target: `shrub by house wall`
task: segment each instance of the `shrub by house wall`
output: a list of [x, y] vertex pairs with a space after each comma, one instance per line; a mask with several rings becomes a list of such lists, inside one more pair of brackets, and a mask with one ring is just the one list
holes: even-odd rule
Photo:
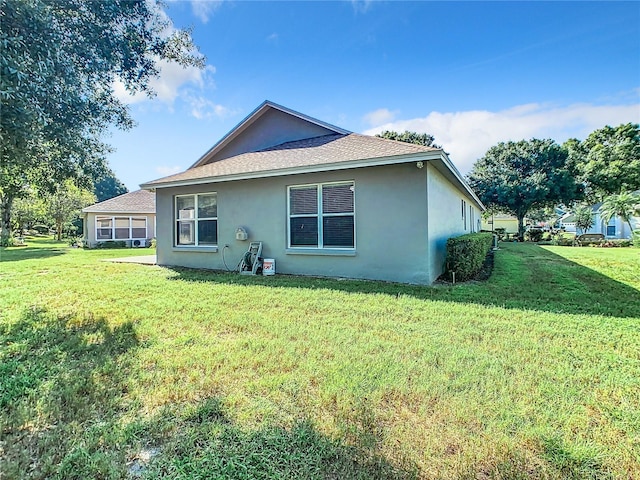
[[488, 252], [492, 244], [492, 233], [472, 233], [448, 239], [447, 244], [447, 250], [446, 271], [450, 275], [455, 272], [456, 281], [463, 281], [474, 277], [481, 270]]

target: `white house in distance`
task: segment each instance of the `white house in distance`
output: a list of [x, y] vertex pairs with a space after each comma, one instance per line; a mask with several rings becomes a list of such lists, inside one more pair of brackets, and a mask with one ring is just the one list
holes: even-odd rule
[[[612, 217], [608, 223], [603, 221], [599, 210], [602, 204], [601, 202], [591, 206], [594, 222], [591, 228], [584, 232], [578, 232], [575, 222], [575, 217], [572, 211], [567, 213], [560, 218], [559, 223], [561, 228], [568, 232], [575, 233], [600, 233], [609, 239], [628, 239], [632, 237], [632, 233], [628, 224], [620, 216]], [[640, 228], [640, 218], [635, 217], [631, 217], [631, 223], [635, 229]]]
[[[429, 285], [443, 272], [447, 238], [479, 230], [483, 206], [443, 150], [353, 133], [266, 100], [184, 172], [145, 183], [140, 187], [156, 192], [157, 222], [157, 264], [215, 269], [235, 266], [253, 240], [263, 242], [262, 257], [275, 259], [278, 273], [372, 279]], [[249, 236], [235, 235], [239, 229]]]
[[156, 215], [155, 194], [146, 190], [137, 190], [95, 204], [83, 209], [84, 217], [84, 230], [83, 234], [84, 240], [89, 247], [95, 247], [98, 243], [113, 241], [124, 241], [128, 247], [139, 247], [148, 246], [151, 239], [155, 237], [155, 219]]

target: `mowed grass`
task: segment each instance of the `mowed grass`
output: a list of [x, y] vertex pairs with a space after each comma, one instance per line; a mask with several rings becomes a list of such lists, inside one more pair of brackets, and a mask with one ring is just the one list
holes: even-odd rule
[[425, 287], [370, 282], [278, 276], [250, 278], [224, 273], [105, 262], [105, 258], [154, 253], [148, 250], [83, 251], [52, 242], [29, 240], [31, 247], [0, 250], [0, 478], [351, 478], [526, 479], [640, 478], [640, 250], [535, 246], [528, 244], [503, 244], [496, 254], [494, 274], [487, 282]]

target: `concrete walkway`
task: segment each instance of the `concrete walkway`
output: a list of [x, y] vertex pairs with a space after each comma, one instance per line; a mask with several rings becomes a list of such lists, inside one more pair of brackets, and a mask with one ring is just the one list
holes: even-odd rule
[[105, 259], [107, 261], [118, 263], [132, 263], [150, 265], [155, 265], [157, 261], [156, 255], [147, 255], [145, 256], [135, 256], [119, 258]]

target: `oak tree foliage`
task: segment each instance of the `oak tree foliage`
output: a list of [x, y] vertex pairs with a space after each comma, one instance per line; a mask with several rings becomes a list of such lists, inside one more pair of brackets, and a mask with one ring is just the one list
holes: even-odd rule
[[80, 186], [89, 187], [92, 178], [97, 178], [105, 173], [105, 156], [109, 149], [103, 138], [110, 126], [126, 129], [134, 125], [127, 106], [114, 93], [115, 82], [120, 80], [129, 93], [154, 94], [150, 81], [159, 75], [158, 62], [164, 60], [187, 66], [203, 67], [204, 59], [196, 50], [189, 31], [175, 29], [166, 15], [154, 0], [0, 0], [0, 100], [3, 104], [0, 119], [0, 208], [2, 212], [2, 232], [5, 237], [10, 233], [10, 213], [13, 199], [24, 196], [32, 185], [42, 192], [53, 191], [67, 179], [72, 178]]
[[105, 169], [105, 173], [93, 181], [93, 191], [98, 202], [100, 202], [128, 193], [128, 189], [115, 175], [110, 168]]
[[640, 124], [628, 123], [616, 127], [606, 126], [591, 133], [585, 140], [569, 139], [564, 145], [568, 151], [570, 160], [577, 172], [579, 178], [586, 186], [588, 195], [593, 203], [600, 201], [608, 196], [626, 191], [632, 191], [640, 189]]
[[377, 137], [409, 143], [430, 147], [439, 148], [443, 148], [439, 145], [434, 143], [435, 139], [434, 136], [426, 133], [421, 133], [410, 131], [401, 132], [391, 131], [384, 131], [381, 133], [376, 135]]
[[521, 239], [524, 234], [524, 218], [532, 210], [552, 206], [558, 203], [570, 203], [580, 197], [582, 192], [581, 186], [575, 179], [574, 174], [567, 161], [567, 151], [550, 139], [532, 139], [515, 142], [502, 142], [490, 148], [483, 157], [476, 162], [467, 177], [468, 182], [485, 205], [490, 208], [514, 215], [518, 220], [518, 233]]

